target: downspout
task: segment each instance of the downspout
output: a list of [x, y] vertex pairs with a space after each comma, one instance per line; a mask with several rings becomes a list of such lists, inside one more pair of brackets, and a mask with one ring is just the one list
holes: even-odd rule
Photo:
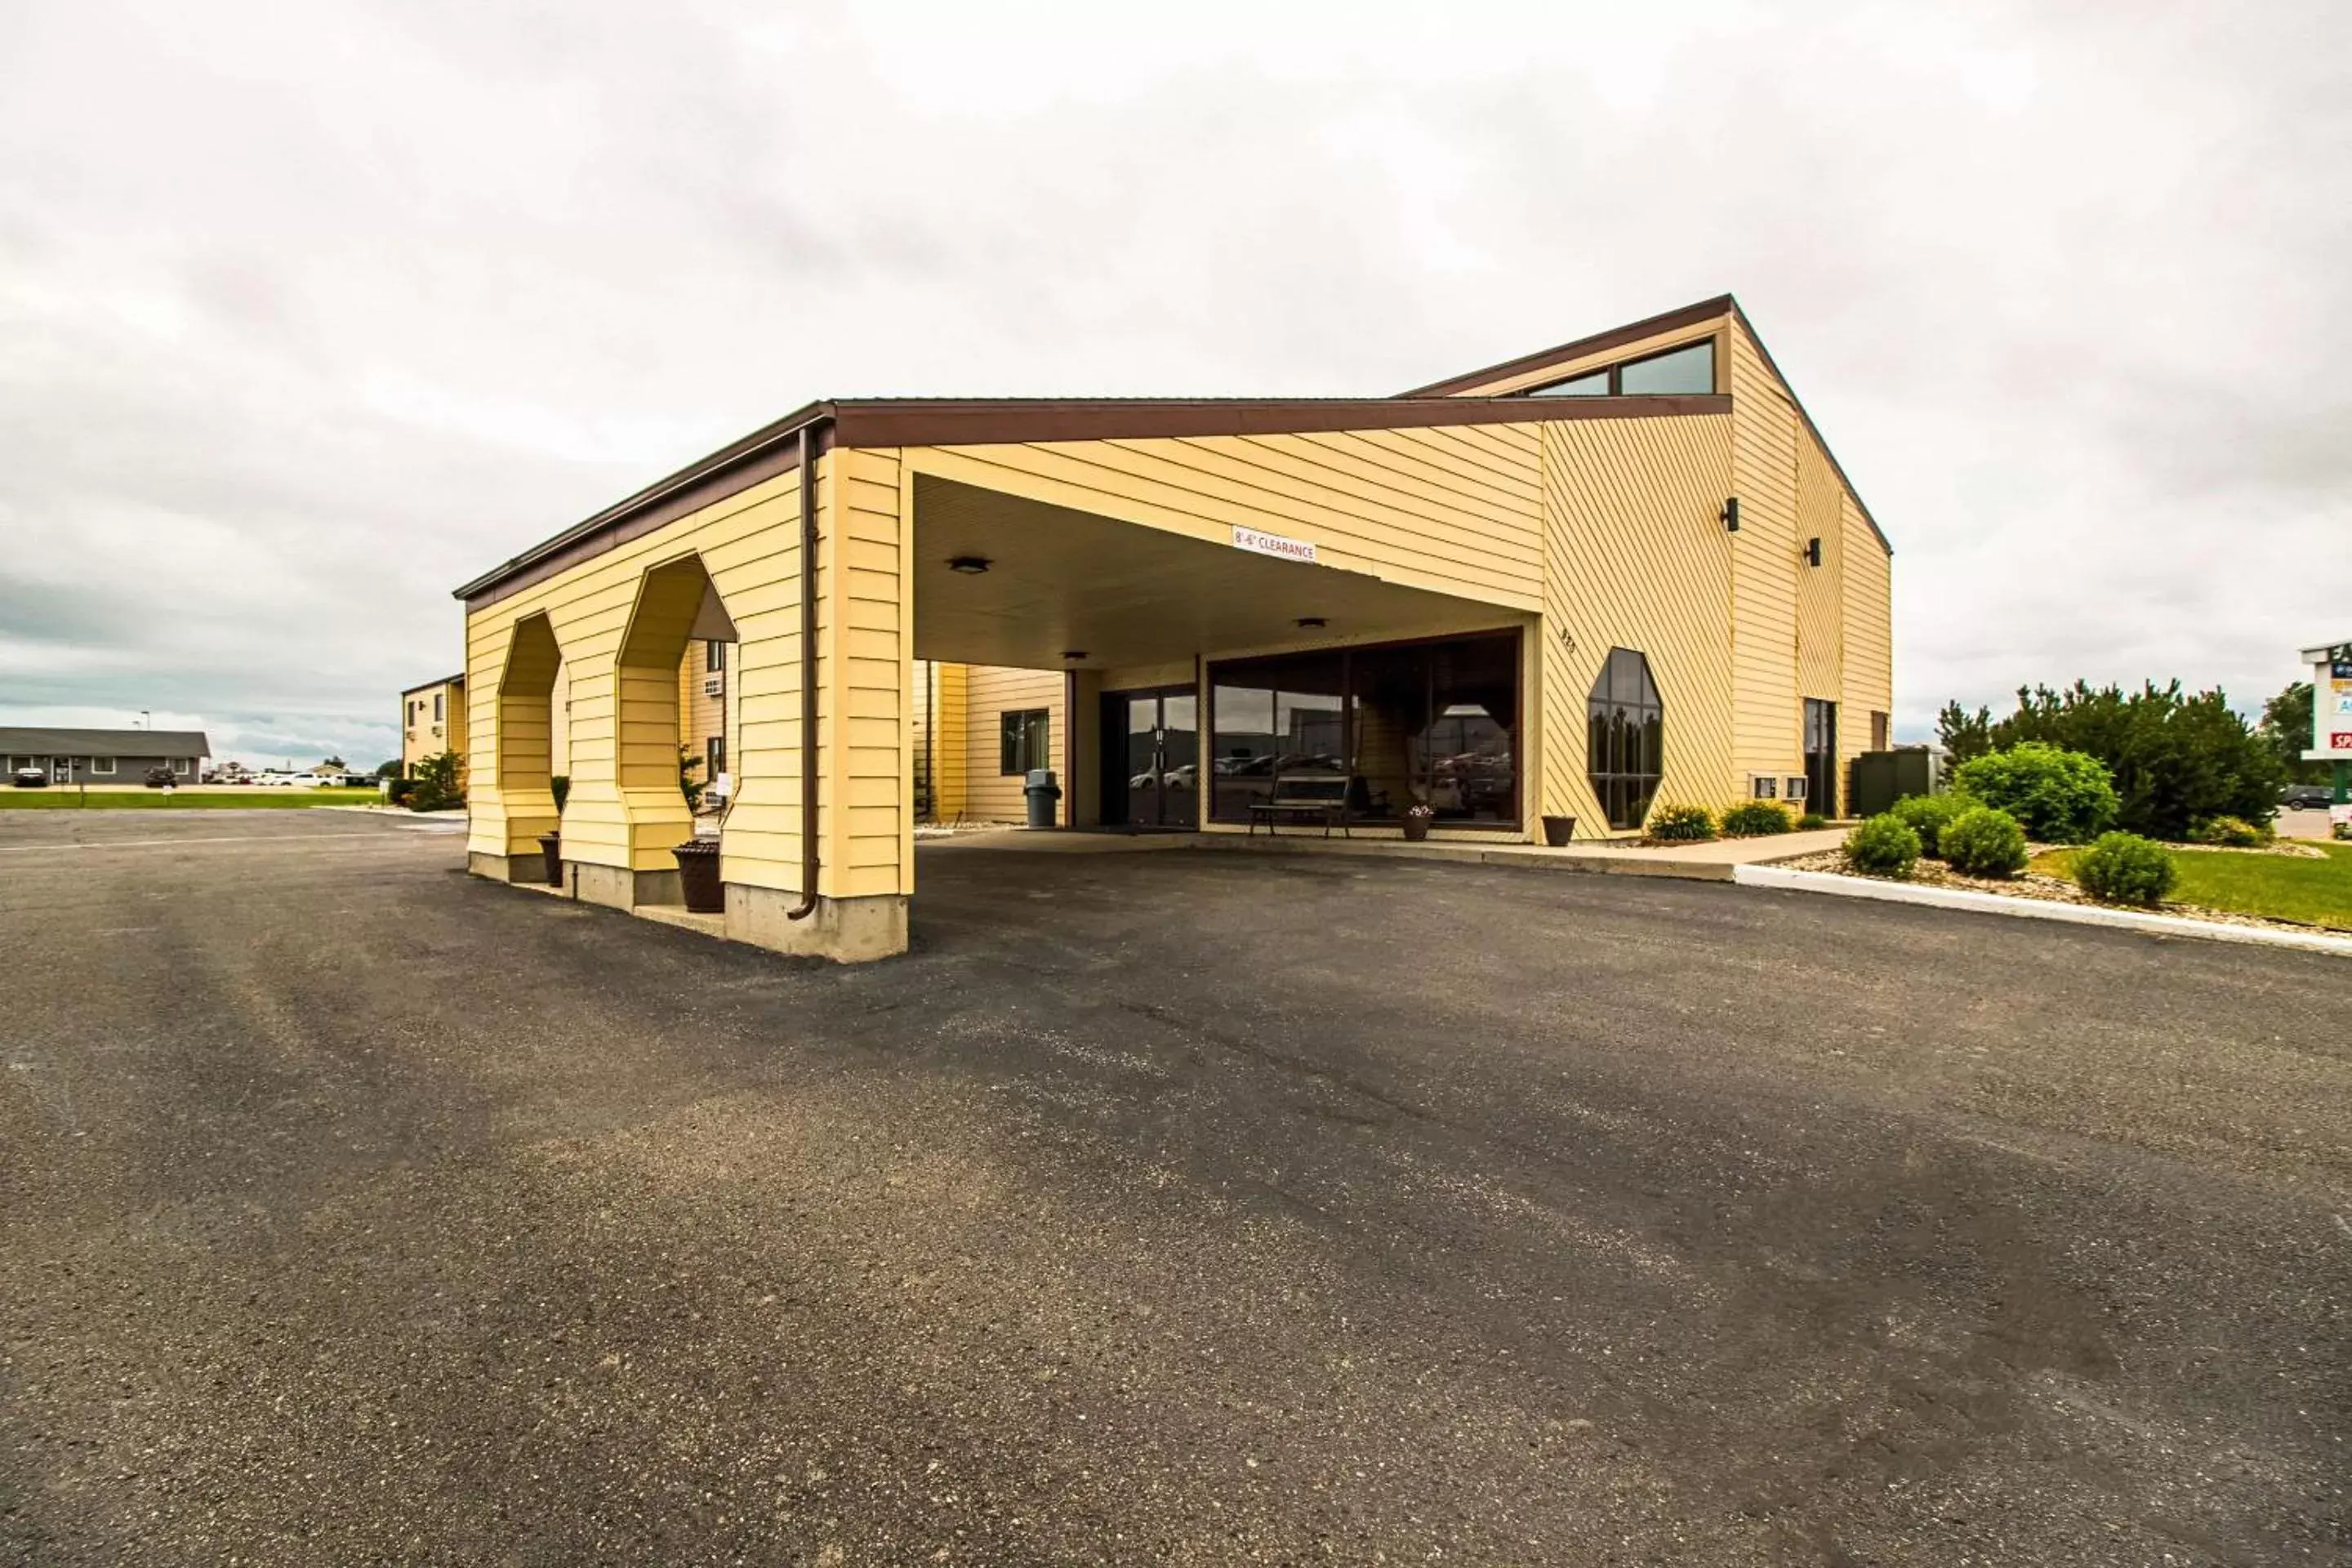
[[814, 464], [816, 453], [815, 432], [821, 421], [813, 419], [799, 430], [800, 509], [800, 595], [802, 844], [802, 899], [786, 915], [788, 921], [807, 919], [816, 909], [819, 869], [817, 742], [818, 710], [816, 675], [817, 570], [817, 530]]

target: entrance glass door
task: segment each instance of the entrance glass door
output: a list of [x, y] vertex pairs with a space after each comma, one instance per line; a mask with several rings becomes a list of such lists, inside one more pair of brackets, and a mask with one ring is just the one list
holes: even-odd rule
[[1837, 714], [1835, 702], [1807, 698], [1803, 704], [1805, 771], [1807, 781], [1807, 810], [1832, 819], [1838, 816], [1837, 738]]
[[1199, 737], [1197, 692], [1191, 687], [1177, 687], [1147, 691], [1107, 693], [1105, 697], [1105, 821], [1138, 827], [1193, 828], [1199, 824]]

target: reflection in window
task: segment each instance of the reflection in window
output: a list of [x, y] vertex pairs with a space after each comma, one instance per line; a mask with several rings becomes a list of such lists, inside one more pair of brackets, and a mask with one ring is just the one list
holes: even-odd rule
[[1049, 710], [1037, 710], [1002, 711], [1000, 737], [1000, 773], [1010, 775], [1050, 766], [1048, 725]]
[[1626, 830], [1641, 826], [1659, 785], [1663, 762], [1663, 703], [1644, 655], [1634, 650], [1612, 648], [1589, 694], [1589, 774], [1610, 826]]
[[1347, 774], [1349, 811], [1359, 820], [1393, 820], [1415, 802], [1427, 802], [1440, 820], [1506, 824], [1517, 822], [1515, 735], [1518, 697], [1518, 638], [1508, 633], [1446, 641], [1346, 649], [1218, 665], [1213, 670], [1213, 816], [1222, 820], [1244, 820], [1248, 801], [1270, 795], [1276, 773]]
[[1580, 373], [1568, 379], [1527, 390], [1525, 395], [1543, 397], [1712, 394], [1715, 390], [1715, 338], [1711, 336], [1688, 344], [1645, 357]]
[[1529, 395], [1549, 397], [1572, 396], [1605, 396], [1612, 393], [1612, 378], [1610, 371], [1605, 368], [1549, 385], [1531, 390]]
[[1643, 395], [1706, 394], [1714, 392], [1714, 344], [1711, 339], [1618, 366], [1620, 392], [1625, 395]]

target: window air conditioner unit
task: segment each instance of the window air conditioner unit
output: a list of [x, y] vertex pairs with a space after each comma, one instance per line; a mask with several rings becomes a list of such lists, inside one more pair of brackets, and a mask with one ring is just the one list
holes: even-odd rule
[[1790, 801], [1804, 801], [1807, 797], [1807, 781], [1804, 775], [1786, 775], [1784, 783], [1784, 798]]
[[724, 676], [720, 674], [709, 674], [705, 677], [702, 686], [702, 692], [705, 697], [716, 698], [724, 694]]
[[1765, 774], [1758, 774], [1750, 776], [1751, 797], [1759, 800], [1769, 800], [1777, 798], [1779, 782], [1776, 775]]

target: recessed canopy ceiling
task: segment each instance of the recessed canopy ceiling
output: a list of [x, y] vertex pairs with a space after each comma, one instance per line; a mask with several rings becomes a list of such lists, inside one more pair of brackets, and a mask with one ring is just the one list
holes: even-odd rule
[[[1085, 650], [1084, 668], [1103, 668], [1294, 644], [1412, 637], [1515, 624], [1520, 617], [1508, 608], [1393, 584], [1363, 574], [1288, 561], [929, 476], [917, 476], [914, 506], [915, 656], [926, 659], [1034, 668], [1065, 668], [1065, 650]], [[947, 563], [960, 556], [983, 556], [991, 567], [977, 575], [954, 572]], [[1298, 619], [1320, 616], [1327, 626], [1302, 631]]]

